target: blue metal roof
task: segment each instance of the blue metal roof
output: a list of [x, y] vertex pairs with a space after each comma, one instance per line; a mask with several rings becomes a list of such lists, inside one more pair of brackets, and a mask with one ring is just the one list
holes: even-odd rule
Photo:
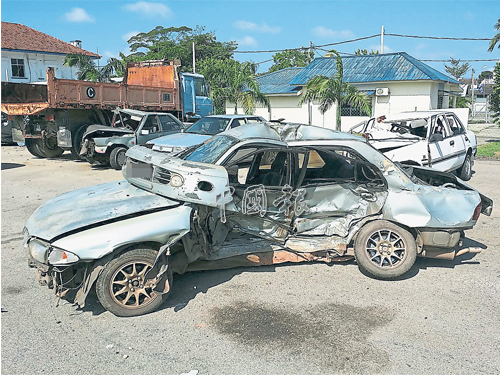
[[288, 68], [260, 76], [256, 78], [259, 85], [259, 89], [265, 94], [289, 94], [296, 93], [300, 89], [290, 85], [290, 81], [305, 68], [300, 68], [297, 67], [293, 68]]
[[[459, 82], [412, 57], [404, 52], [373, 55], [365, 55], [342, 57], [344, 71], [343, 80], [350, 83], [377, 82], [384, 81], [405, 81], [426, 80], [441, 81], [458, 84]], [[330, 77], [336, 73], [336, 60], [334, 56], [329, 58], [315, 58], [308, 67], [302, 69], [289, 83], [292, 87], [299, 85], [304, 85], [312, 78], [316, 76], [322, 75]]]

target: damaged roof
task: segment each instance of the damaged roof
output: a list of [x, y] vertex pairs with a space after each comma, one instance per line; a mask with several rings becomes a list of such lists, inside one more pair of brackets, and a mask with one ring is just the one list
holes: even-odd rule
[[255, 138], [262, 138], [286, 142], [318, 140], [326, 139], [330, 140], [334, 139], [341, 140], [355, 140], [367, 142], [363, 137], [347, 133], [335, 131], [336, 130], [309, 125], [294, 123], [263, 122], [259, 123], [246, 124], [219, 134], [224, 135], [231, 136], [240, 140]]
[[[344, 73], [343, 78], [344, 82], [357, 83], [393, 81], [409, 81], [424, 80], [441, 81], [459, 84], [459, 82], [427, 65], [404, 52], [383, 54], [347, 56], [342, 57]], [[322, 75], [330, 77], [336, 73], [336, 61], [335, 57], [315, 58], [310, 65], [300, 71], [294, 78], [289, 81], [289, 86], [305, 85], [313, 77]]]
[[1, 38], [2, 36], [1, 50], [26, 51], [39, 52], [57, 54], [77, 54], [89, 56], [96, 59], [101, 58], [101, 56], [78, 47], [36, 30], [24, 25], [16, 23], [4, 22], [2, 20]]

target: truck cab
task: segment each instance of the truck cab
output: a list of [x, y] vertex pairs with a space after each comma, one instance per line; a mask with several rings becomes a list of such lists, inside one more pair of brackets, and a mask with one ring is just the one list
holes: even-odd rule
[[195, 73], [180, 73], [182, 93], [182, 100], [183, 106], [182, 117], [187, 121], [195, 121], [201, 118], [212, 114], [213, 108], [212, 100], [210, 99], [208, 87], [203, 76]]

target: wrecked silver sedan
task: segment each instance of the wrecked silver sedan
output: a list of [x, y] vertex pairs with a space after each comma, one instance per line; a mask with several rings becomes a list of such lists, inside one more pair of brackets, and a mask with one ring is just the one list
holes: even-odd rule
[[95, 186], [66, 193], [41, 205], [27, 221], [24, 231], [30, 262], [36, 268], [39, 281], [53, 288], [61, 296], [74, 289], [76, 304], [83, 306], [87, 294], [94, 285], [99, 300], [106, 309], [119, 316], [139, 315], [156, 310], [172, 289], [172, 274], [196, 270], [317, 261], [328, 263], [355, 258], [360, 269], [376, 278], [391, 279], [401, 276], [413, 266], [417, 256], [434, 257], [451, 259], [466, 252], [478, 252], [475, 248], [457, 249], [465, 230], [472, 228], [482, 213], [490, 215], [493, 202], [453, 175], [423, 167], [403, 169], [375, 149], [363, 138], [322, 128], [298, 124], [260, 123], [245, 125], [215, 136], [196, 148], [188, 150], [177, 158], [140, 146], [129, 149], [123, 173], [126, 180]]

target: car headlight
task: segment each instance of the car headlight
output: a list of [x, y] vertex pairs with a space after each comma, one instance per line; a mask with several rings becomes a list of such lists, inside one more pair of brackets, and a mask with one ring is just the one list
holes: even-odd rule
[[28, 248], [28, 241], [29, 243], [30, 235], [28, 230], [25, 226], [23, 229], [23, 246], [24, 248]]
[[48, 260], [50, 264], [55, 265], [67, 265], [75, 263], [79, 261], [80, 260], [78, 256], [68, 251], [53, 248], [49, 255], [49, 256]]
[[181, 175], [177, 174], [172, 174], [170, 181], [171, 186], [175, 187], [179, 187], [183, 185], [184, 181], [183, 177]]

